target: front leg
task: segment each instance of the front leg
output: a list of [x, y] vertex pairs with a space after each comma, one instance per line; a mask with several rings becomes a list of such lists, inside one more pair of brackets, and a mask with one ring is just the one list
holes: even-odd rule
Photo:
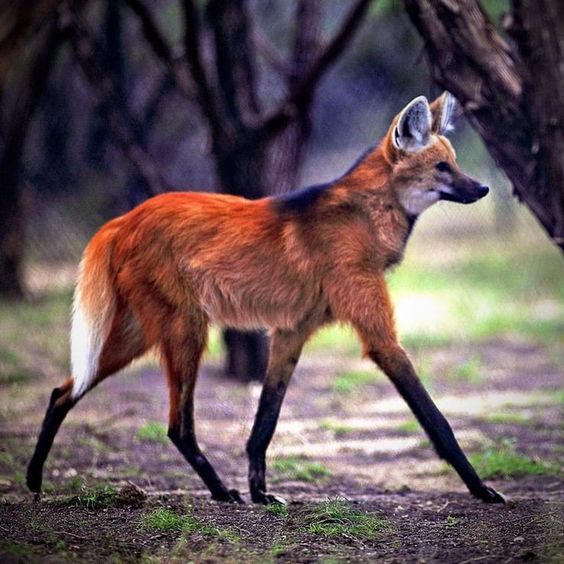
[[456, 471], [474, 496], [488, 503], [494, 503], [505, 502], [504, 498], [493, 489], [485, 485], [479, 477], [460, 447], [448, 422], [436, 406], [418, 378], [408, 357], [398, 344], [388, 347], [371, 348], [368, 352], [369, 357], [386, 373], [400, 394], [409, 406], [427, 434], [439, 456], [448, 462]]
[[331, 306], [338, 320], [350, 322], [356, 329], [362, 341], [365, 353], [384, 371], [409, 406], [427, 434], [439, 456], [447, 461], [457, 472], [473, 495], [487, 502], [504, 502], [503, 497], [494, 490], [483, 483], [461, 449], [448, 422], [435, 405], [420, 381], [408, 357], [398, 343], [395, 326], [392, 306], [384, 279], [378, 272], [370, 272], [350, 269], [347, 273], [343, 273], [342, 278], [347, 280], [347, 284], [334, 284], [329, 289], [331, 293]]
[[284, 501], [271, 494], [267, 494], [266, 481], [266, 465], [265, 461], [266, 451], [274, 433], [282, 404], [288, 384], [298, 360], [304, 343], [318, 324], [309, 323], [294, 330], [276, 330], [271, 339], [269, 362], [257, 413], [247, 446], [247, 452], [249, 460], [249, 486], [253, 502], [266, 504]]

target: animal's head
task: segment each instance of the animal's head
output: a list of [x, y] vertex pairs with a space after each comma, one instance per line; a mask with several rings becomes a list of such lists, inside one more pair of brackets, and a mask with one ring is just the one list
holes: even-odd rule
[[393, 167], [391, 182], [400, 203], [409, 215], [416, 216], [439, 200], [447, 200], [465, 204], [472, 203], [485, 196], [490, 189], [462, 172], [457, 164], [455, 150], [444, 135], [450, 128], [456, 102], [450, 93], [446, 92], [430, 104], [424, 96], [416, 97], [394, 119], [386, 137], [384, 149], [387, 158]]

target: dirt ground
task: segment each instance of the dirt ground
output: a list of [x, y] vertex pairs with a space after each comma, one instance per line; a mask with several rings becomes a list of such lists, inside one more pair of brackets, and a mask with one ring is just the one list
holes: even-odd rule
[[[289, 389], [269, 455], [270, 490], [289, 501], [288, 511], [270, 512], [252, 504], [229, 505], [212, 502], [196, 476], [162, 433], [167, 413], [167, 395], [163, 377], [155, 365], [142, 364], [108, 380], [76, 406], [63, 425], [45, 469], [45, 495], [36, 503], [23, 485], [25, 469], [51, 388], [58, 382], [49, 376], [2, 390], [0, 432], [0, 560], [4, 562], [117, 561], [235, 561], [338, 562], [342, 561], [425, 562], [563, 562], [564, 518], [562, 464], [562, 348], [501, 340], [478, 345], [436, 348], [411, 351], [434, 398], [451, 423], [466, 452], [474, 454], [507, 450], [532, 464], [513, 473], [493, 468], [488, 483], [508, 496], [508, 504], [488, 506], [472, 498], [457, 477], [436, 456], [391, 384], [380, 374], [367, 381], [368, 363], [312, 354], [303, 357]], [[204, 366], [197, 388], [197, 429], [202, 447], [228, 486], [238, 488], [247, 499], [245, 444], [260, 391], [259, 386], [222, 380], [217, 365]], [[306, 518], [327, 498], [346, 498], [349, 507], [379, 519], [383, 526], [373, 535], [360, 535], [344, 530], [331, 534], [314, 532]], [[164, 508], [170, 514], [191, 516], [189, 525], [150, 526], [146, 516]]]

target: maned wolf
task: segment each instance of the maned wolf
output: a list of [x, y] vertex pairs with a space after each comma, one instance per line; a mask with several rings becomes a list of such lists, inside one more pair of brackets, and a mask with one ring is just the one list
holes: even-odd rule
[[234, 328], [268, 328], [271, 333], [270, 358], [260, 402], [248, 444], [250, 494], [255, 503], [277, 502], [279, 498], [267, 493], [265, 454], [274, 432], [285, 392], [305, 341], [321, 326], [336, 321], [347, 322], [358, 332], [365, 354], [387, 374], [430, 438], [438, 454], [453, 466], [473, 495], [487, 502], [503, 502], [502, 496], [482, 482], [460, 448], [449, 425], [426, 392], [397, 338], [392, 307], [383, 274], [399, 261], [417, 216], [440, 199], [469, 204], [485, 196], [489, 189], [464, 174], [457, 165], [454, 150], [444, 134], [448, 128], [455, 100], [446, 92], [431, 104], [422, 96], [413, 100], [397, 115], [382, 142], [335, 182], [284, 195], [253, 201], [226, 195], [195, 193], [170, 193], [152, 198], [126, 214], [104, 225], [86, 247], [75, 293], [71, 340], [72, 375], [52, 395], [27, 475], [27, 485], [34, 493], [41, 490], [43, 466], [59, 427], [69, 410], [95, 386], [153, 347], [159, 350], [170, 393], [169, 437], [206, 484], [215, 500], [242, 502], [239, 492], [227, 488], [201, 451], [194, 432], [194, 387], [210, 321]]

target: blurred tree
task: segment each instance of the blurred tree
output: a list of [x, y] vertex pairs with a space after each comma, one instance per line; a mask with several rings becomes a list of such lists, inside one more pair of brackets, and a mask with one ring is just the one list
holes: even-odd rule
[[[142, 0], [124, 0], [142, 24], [144, 37], [169, 76], [162, 86], [166, 90], [172, 83], [180, 93], [197, 105], [210, 133], [213, 157], [220, 190], [250, 198], [257, 198], [294, 187], [311, 131], [310, 111], [314, 93], [320, 79], [346, 48], [367, 11], [371, 0], [356, 0], [331, 40], [321, 47], [322, 13], [320, 0], [295, 0], [293, 39], [287, 60], [280, 56], [253, 25], [247, 0], [179, 1], [183, 18], [182, 45], [169, 46], [171, 39], [160, 31], [155, 16]], [[131, 164], [140, 181], [132, 184], [144, 186], [144, 197], [166, 190], [168, 185], [159, 172], [159, 168], [147, 150], [145, 134], [148, 126], [133, 113], [126, 91], [122, 43], [123, 15], [119, 2], [107, 1], [105, 14], [97, 19], [97, 25], [104, 29], [101, 42], [86, 22], [86, 10], [95, 2], [79, 1], [34, 0], [26, 9], [3, 9], [15, 22], [7, 36], [11, 40], [0, 47], [12, 56], [24, 43], [23, 39], [40, 29], [43, 19], [28, 16], [36, 7], [42, 15], [56, 12], [68, 27], [73, 55], [89, 86], [109, 137]], [[229, 352], [227, 366], [229, 372], [242, 379], [262, 377], [267, 363], [266, 339], [262, 334], [228, 331], [225, 336]], [[278, 67], [287, 92], [275, 107], [265, 108], [257, 73], [258, 54]], [[25, 137], [25, 128], [14, 128], [21, 133], [4, 163], [20, 161]], [[100, 163], [102, 158], [98, 127], [93, 127], [88, 150]], [[28, 77], [22, 82], [29, 90], [38, 80]], [[12, 169], [12, 178], [18, 178], [17, 167]], [[16, 189], [5, 192], [17, 196]], [[24, 114], [29, 116], [28, 102]]]
[[[32, 118], [48, 79], [49, 73], [59, 48], [66, 35], [66, 28], [61, 27], [57, 14], [50, 14], [37, 34], [29, 58], [28, 64], [20, 76], [15, 77], [15, 94], [10, 101], [4, 96], [2, 102], [2, 109], [4, 116], [2, 131], [2, 149], [0, 156], [0, 296], [18, 298], [24, 295], [21, 271], [22, 266], [25, 217], [23, 202], [21, 171], [21, 163], [26, 137]], [[3, 9], [5, 27], [1, 29], [2, 42], [0, 50], [0, 87], [5, 88], [5, 81], [11, 62], [15, 57], [22, 40], [37, 23], [26, 11], [20, 20], [16, 14], [17, 10], [13, 5]], [[38, 7], [39, 14], [47, 3], [42, 2]], [[11, 101], [11, 106], [8, 111], [5, 105]]]
[[510, 44], [503, 38], [489, 18], [478, 0], [404, 0], [407, 12], [423, 37], [435, 81], [458, 97], [470, 122], [483, 139], [490, 153], [512, 182], [515, 194], [528, 206], [557, 246], [564, 250], [564, 124], [564, 48], [562, 44], [562, 31], [564, 27], [564, 2], [557, 0], [512, 0], [512, 9], [503, 16], [502, 22], [510, 38]]
[[[197, 100], [200, 111], [209, 128], [216, 171], [222, 191], [249, 198], [259, 198], [273, 192], [285, 191], [294, 185], [311, 129], [310, 112], [314, 91], [322, 75], [344, 50], [368, 9], [371, 0], [357, 0], [332, 40], [322, 49], [319, 45], [321, 13], [319, 0], [296, 0], [293, 46], [289, 60], [281, 64], [287, 71], [287, 95], [275, 110], [263, 110], [256, 75], [257, 44], [249, 15], [248, 3], [244, 0], [208, 0], [203, 15], [194, 1], [182, 0], [184, 27], [184, 53], [180, 58], [170, 47], [151, 13], [142, 0], [126, 0], [140, 19], [146, 39], [183, 94]], [[239, 379], [261, 379], [265, 371], [268, 356], [266, 338], [262, 333], [228, 330], [223, 334], [228, 353], [226, 371]], [[212, 33], [213, 57], [205, 57], [203, 51], [205, 22]]]

